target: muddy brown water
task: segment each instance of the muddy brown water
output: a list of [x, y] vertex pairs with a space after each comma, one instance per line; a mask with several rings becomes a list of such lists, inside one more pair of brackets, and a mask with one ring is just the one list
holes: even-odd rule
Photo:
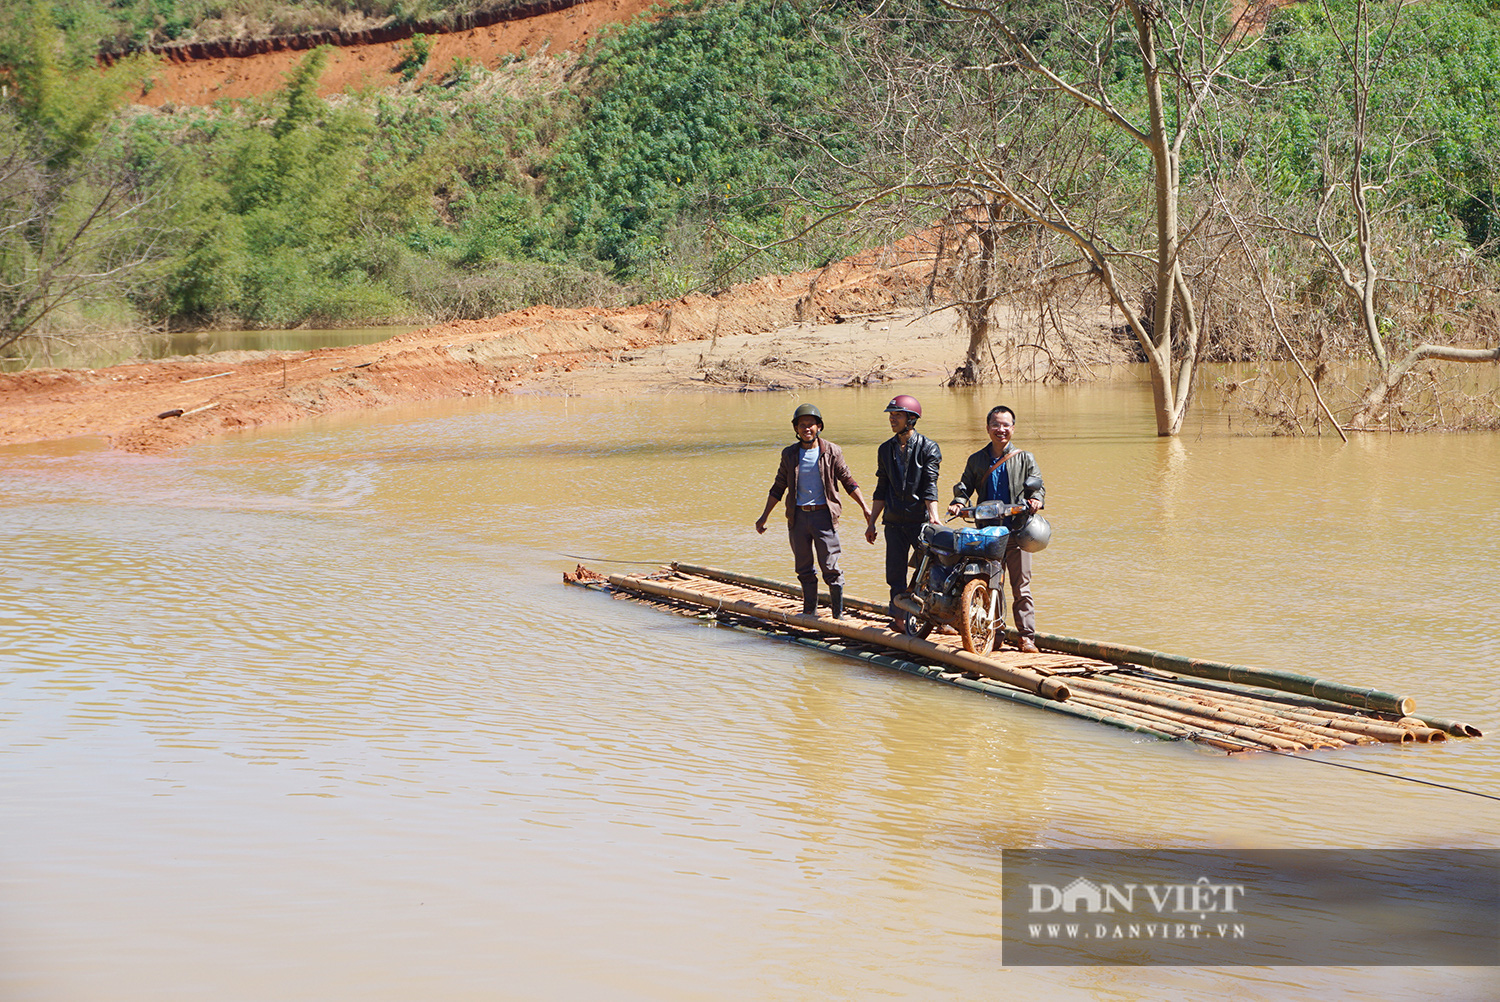
[[[1005, 998], [1486, 998], [1498, 994], [1493, 968], [1005, 968], [999, 927], [1002, 851], [1023, 847], [1342, 848], [1500, 847], [1500, 803], [1447, 790], [1275, 756], [1234, 757], [1138, 737], [561, 585], [563, 569], [631, 570], [673, 558], [790, 579], [784, 533], [752, 531], [796, 403], [814, 399], [869, 490], [890, 388], [825, 393], [514, 399], [445, 410], [407, 411], [205, 444], [169, 458], [141, 459], [78, 442], [0, 451], [0, 997], [16, 1000]], [[1461, 718], [1500, 735], [1496, 594], [1500, 592], [1500, 436], [1240, 438], [1205, 408], [1175, 442], [1153, 437], [1141, 386], [1105, 383], [956, 393], [920, 385], [925, 431], [943, 444], [945, 494], [994, 401], [1012, 402], [1046, 476], [1056, 541], [1036, 562], [1041, 629], [1326, 676], [1416, 696], [1419, 711]], [[1500, 785], [1495, 736], [1434, 746], [1360, 748], [1320, 757], [1493, 794]], [[845, 523], [851, 593], [881, 595], [881, 555]]]

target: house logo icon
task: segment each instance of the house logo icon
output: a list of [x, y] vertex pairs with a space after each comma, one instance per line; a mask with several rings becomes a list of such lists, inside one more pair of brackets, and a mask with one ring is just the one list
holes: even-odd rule
[[1061, 909], [1068, 914], [1078, 912], [1081, 903], [1082, 910], [1091, 914], [1100, 912], [1102, 905], [1102, 893], [1099, 887], [1089, 880], [1078, 876], [1061, 891]]

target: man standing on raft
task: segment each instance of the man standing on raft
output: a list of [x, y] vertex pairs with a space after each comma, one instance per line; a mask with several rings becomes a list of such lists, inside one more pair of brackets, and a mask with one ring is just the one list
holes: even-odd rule
[[796, 574], [803, 587], [803, 615], [815, 615], [818, 601], [818, 575], [814, 568], [814, 557], [829, 589], [832, 618], [843, 618], [843, 573], [838, 564], [842, 549], [836, 529], [841, 509], [837, 486], [841, 483], [869, 520], [870, 511], [838, 445], [820, 438], [824, 423], [819, 408], [811, 404], [803, 404], [794, 411], [792, 423], [798, 441], [782, 450], [778, 470], [763, 513], [755, 523], [756, 532], [765, 534], [768, 515], [790, 487], [786, 503], [790, 544], [794, 556]]
[[[893, 436], [880, 445], [877, 454], [877, 480], [871, 512], [867, 516], [866, 539], [873, 544], [877, 534], [876, 521], [883, 513], [886, 539], [886, 578], [892, 599], [908, 590], [908, 565], [911, 552], [918, 543], [923, 523], [938, 522], [938, 481], [941, 453], [937, 443], [914, 430], [922, 407], [915, 397], [903, 394], [892, 399], [886, 408]], [[889, 607], [893, 618], [890, 628], [898, 633], [905, 632], [906, 614], [893, 604]]]
[[[1038, 489], [1034, 496], [1025, 497], [1023, 485], [1030, 476], [1040, 477], [1040, 472], [1032, 453], [1012, 448], [1011, 439], [1015, 425], [1015, 413], [1004, 405], [992, 408], [985, 419], [990, 444], [974, 453], [967, 460], [962, 480], [954, 488], [954, 498], [947, 509], [951, 517], [967, 506], [969, 499], [977, 489], [980, 501], [999, 501], [1006, 504], [1026, 503], [1033, 514], [1044, 507], [1045, 489]], [[1030, 589], [1031, 569], [1031, 553], [1012, 543], [1005, 554], [1006, 575], [1010, 582], [1018, 638], [1015, 646], [1023, 653], [1039, 653], [1035, 641], [1035, 611]]]

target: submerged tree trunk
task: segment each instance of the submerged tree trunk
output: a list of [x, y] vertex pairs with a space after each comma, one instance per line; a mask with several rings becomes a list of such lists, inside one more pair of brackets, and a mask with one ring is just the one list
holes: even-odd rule
[[[1198, 337], [1191, 293], [1182, 279], [1179, 260], [1180, 134], [1175, 143], [1169, 134], [1153, 26], [1137, 0], [1130, 0], [1144, 71], [1150, 128], [1143, 140], [1153, 157], [1156, 235], [1155, 295], [1148, 357], [1151, 363], [1154, 408], [1159, 436], [1174, 436], [1180, 431], [1191, 394], [1196, 367]], [[1183, 341], [1183, 357], [1174, 361], [1173, 326], [1176, 319]], [[1181, 316], [1174, 316], [1180, 301]]]
[[990, 201], [983, 206], [984, 219], [974, 227], [979, 247], [971, 266], [977, 283], [963, 303], [962, 314], [969, 337], [965, 360], [949, 379], [948, 386], [976, 385], [983, 382], [983, 354], [989, 342], [991, 314], [998, 294], [995, 288], [996, 238], [996, 225], [999, 220], [999, 205]]
[[1471, 363], [1500, 363], [1500, 347], [1484, 349], [1467, 349], [1431, 344], [1423, 344], [1415, 348], [1402, 360], [1382, 372], [1381, 376], [1363, 397], [1358, 411], [1350, 423], [1353, 428], [1366, 429], [1384, 419], [1389, 402], [1416, 365], [1425, 360]]

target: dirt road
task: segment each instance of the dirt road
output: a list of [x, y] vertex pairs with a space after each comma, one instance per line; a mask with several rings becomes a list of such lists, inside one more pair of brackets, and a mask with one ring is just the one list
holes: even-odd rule
[[[412, 82], [413, 87], [437, 81], [453, 66], [455, 59], [464, 59], [493, 70], [517, 55], [580, 50], [607, 25], [625, 22], [659, 4], [661, 0], [593, 0], [551, 13], [462, 31], [424, 36], [430, 51], [425, 65]], [[287, 74], [307, 56], [307, 51], [289, 48], [260, 54], [177, 61], [165, 58], [146, 86], [131, 101], [148, 106], [205, 106], [221, 100], [261, 98], [284, 85]], [[323, 97], [349, 92], [385, 89], [401, 83], [399, 65], [410, 40], [332, 47], [318, 89]]]

